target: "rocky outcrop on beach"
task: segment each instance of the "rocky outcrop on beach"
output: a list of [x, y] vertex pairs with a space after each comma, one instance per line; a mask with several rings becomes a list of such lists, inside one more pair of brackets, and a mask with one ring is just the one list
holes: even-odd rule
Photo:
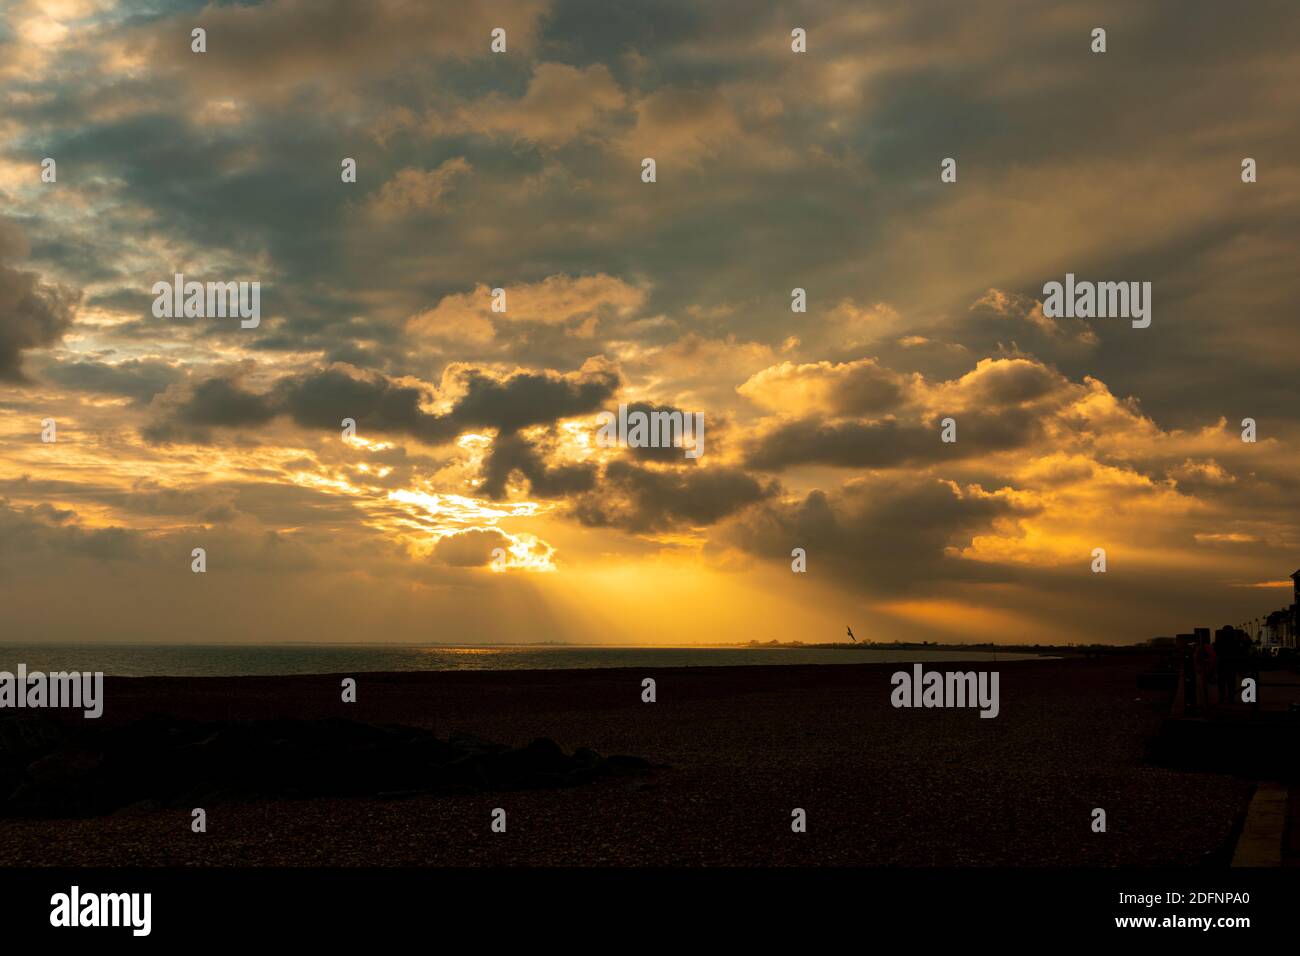
[[648, 770], [651, 765], [636, 756], [604, 756], [583, 747], [568, 755], [554, 741], [541, 737], [518, 749], [456, 733], [443, 740], [427, 730], [397, 725], [375, 725], [337, 718], [202, 721], [153, 716], [117, 726], [69, 729], [41, 715], [0, 716], [0, 815], [65, 817], [102, 815], [129, 806], [200, 806], [213, 800], [357, 796], [396, 797], [425, 793], [451, 794], [574, 787], [602, 778]]

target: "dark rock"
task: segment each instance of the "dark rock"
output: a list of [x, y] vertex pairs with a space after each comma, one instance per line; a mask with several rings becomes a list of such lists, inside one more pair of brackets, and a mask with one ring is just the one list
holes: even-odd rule
[[424, 729], [390, 725], [374, 725], [334, 718], [313, 721], [287, 720], [194, 721], [155, 716], [116, 726], [86, 726], [67, 734], [35, 717], [24, 727], [10, 722], [0, 757], [0, 815], [80, 816], [108, 813], [132, 805], [193, 806], [224, 799], [374, 796], [393, 799], [420, 793], [455, 793], [580, 786], [602, 777], [648, 770], [651, 765], [637, 757], [604, 757], [584, 747], [569, 756], [551, 739], [539, 738], [517, 750], [460, 733], [443, 741]]
[[554, 786], [554, 775], [561, 774], [573, 769], [574, 763], [553, 740], [539, 737], [523, 748], [494, 755], [485, 768], [488, 778], [496, 787], [507, 789]]
[[28, 766], [10, 796], [11, 800], [20, 804], [33, 803], [55, 811], [75, 806], [77, 792], [89, 789], [94, 773], [103, 763], [102, 756], [88, 751], [69, 749], [58, 751], [35, 760]]
[[64, 739], [61, 726], [43, 716], [23, 714], [6, 714], [0, 718], [0, 761], [29, 761], [33, 755], [49, 752]]

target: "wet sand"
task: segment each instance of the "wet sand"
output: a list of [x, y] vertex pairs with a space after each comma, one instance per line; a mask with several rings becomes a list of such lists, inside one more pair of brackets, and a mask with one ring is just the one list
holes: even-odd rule
[[[1001, 713], [983, 720], [976, 709], [894, 709], [889, 702], [893, 664], [360, 674], [357, 704], [340, 702], [340, 675], [272, 678], [108, 678], [104, 721], [127, 721], [153, 712], [204, 719], [337, 716], [426, 727], [443, 736], [455, 730], [512, 746], [548, 736], [565, 748], [637, 755], [664, 766], [641, 778], [605, 780], [572, 789], [435, 797], [328, 799], [211, 803], [206, 834], [191, 833], [189, 809], [129, 808], [107, 817], [81, 820], [0, 820], [0, 865], [807, 865], [996, 866], [1226, 865], [1254, 783], [1223, 775], [1178, 772], [1146, 764], [1143, 745], [1169, 707], [1168, 694], [1135, 687], [1144, 659], [1120, 656], [1097, 663], [1074, 659], [947, 665], [927, 663], [929, 669], [997, 668], [1001, 676]], [[494, 807], [507, 810], [507, 833], [489, 831]], [[641, 680], [657, 680], [657, 703], [641, 702]], [[793, 808], [807, 811], [807, 833], [790, 832]], [[1093, 808], [1107, 813], [1107, 833], [1091, 832]]]

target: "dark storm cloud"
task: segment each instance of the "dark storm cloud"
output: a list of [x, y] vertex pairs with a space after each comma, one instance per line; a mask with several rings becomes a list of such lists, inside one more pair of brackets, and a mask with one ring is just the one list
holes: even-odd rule
[[961, 493], [947, 482], [893, 477], [885, 479], [855, 480], [830, 493], [815, 490], [796, 503], [772, 502], [745, 513], [726, 528], [725, 538], [742, 549], [773, 562], [789, 562], [791, 549], [800, 547], [825, 565], [827, 572], [856, 588], [875, 595], [933, 590], [936, 582], [948, 579], [979, 580], [998, 579], [1003, 573], [997, 566], [959, 560], [945, 553], [947, 547], [968, 545], [972, 536], [991, 527], [993, 520], [1018, 513], [1005, 498]]
[[26, 255], [27, 246], [16, 226], [0, 219], [0, 382], [28, 382], [22, 368], [23, 352], [56, 344], [73, 322], [73, 310], [79, 297], [75, 292], [42, 283], [38, 275], [11, 267], [6, 262]]
[[[474, 369], [464, 370], [457, 378], [463, 392], [445, 415], [423, 409], [434, 397], [427, 386], [401, 384], [376, 373], [353, 373], [336, 367], [284, 378], [263, 394], [250, 391], [241, 384], [242, 375], [212, 377], [187, 388], [174, 388], [153, 400], [154, 418], [141, 432], [152, 442], [209, 441], [211, 427], [247, 427], [263, 425], [282, 413], [304, 428], [339, 430], [344, 419], [352, 418], [361, 432], [404, 434], [430, 444], [443, 444], [472, 429], [494, 429], [507, 436], [522, 428], [591, 412], [603, 406], [619, 387], [618, 374], [607, 370], [573, 373], [516, 373], [499, 379]], [[506, 448], [502, 462], [521, 453]], [[534, 472], [543, 485], [548, 479], [540, 472]]]
[[574, 502], [573, 513], [580, 522], [589, 526], [610, 526], [633, 532], [653, 532], [678, 527], [695, 527], [711, 525], [748, 506], [778, 493], [779, 485], [775, 482], [762, 482], [738, 469], [720, 468], [665, 471], [617, 460], [607, 464], [599, 488]]
[[184, 423], [203, 426], [242, 426], [263, 424], [275, 416], [275, 409], [265, 397], [242, 389], [235, 382], [215, 377], [194, 386], [191, 396], [178, 410], [178, 419]]
[[335, 368], [286, 381], [277, 388], [277, 404], [305, 427], [338, 428], [342, 417], [355, 418], [359, 427], [384, 432], [402, 432], [433, 444], [448, 442], [469, 429], [484, 428], [506, 433], [598, 410], [614, 394], [620, 382], [616, 373], [601, 370], [573, 374], [517, 372], [501, 379], [471, 368], [456, 377], [463, 392], [446, 414], [429, 413], [419, 407], [431, 397], [423, 388], [395, 384], [380, 376], [355, 377]]
[[527, 480], [532, 496], [544, 498], [565, 497], [589, 490], [595, 485], [597, 470], [594, 465], [585, 464], [549, 465], [544, 461], [542, 453], [532, 444], [517, 434], [504, 434], [497, 437], [484, 463], [480, 490], [493, 500], [505, 497], [507, 481], [517, 472]]
[[276, 416], [277, 410], [270, 396], [250, 391], [243, 387], [240, 376], [228, 377], [218, 375], [190, 384], [173, 385], [149, 403], [154, 418], [141, 428], [141, 436], [153, 444], [186, 443], [207, 443], [213, 440], [212, 428], [236, 428], [247, 429], [268, 423]]
[[333, 368], [281, 382], [276, 390], [275, 404], [303, 427], [338, 430], [344, 418], [352, 418], [361, 430], [383, 433], [399, 432], [434, 443], [449, 442], [456, 434], [450, 423], [419, 408], [430, 396], [421, 388], [394, 384], [382, 376], [357, 377], [338, 369]]
[[980, 457], [991, 453], [1029, 446], [1042, 436], [1042, 418], [1038, 412], [1027, 408], [1009, 408], [996, 413], [975, 412], [956, 415], [957, 442], [942, 442], [939, 420], [929, 425], [903, 423], [896, 420], [827, 422], [819, 418], [809, 418], [781, 424], [761, 435], [747, 450], [745, 461], [749, 468], [777, 471], [810, 463], [848, 468], [890, 468]]
[[457, 403], [450, 416], [460, 427], [491, 427], [506, 431], [513, 431], [533, 425], [542, 424], [599, 410], [615, 393], [619, 385], [619, 376], [612, 371], [598, 370], [580, 377], [564, 376], [553, 373], [518, 373], [501, 380], [472, 370], [462, 376], [467, 392]]
[[826, 464], [844, 467], [875, 467], [896, 466], [913, 459], [937, 454], [938, 436], [935, 431], [914, 425], [904, 425], [894, 420], [875, 422], [825, 422], [820, 419], [803, 419], [781, 424], [763, 435], [746, 453], [746, 463], [749, 467], [764, 470], [780, 470], [793, 466], [808, 464]]
[[[698, 460], [685, 457], [683, 448], [679, 445], [645, 446], [625, 446], [624, 451], [631, 459], [662, 464], [677, 464], [685, 466], [694, 466]], [[683, 421], [690, 413], [675, 406], [641, 402], [628, 403], [627, 410], [629, 417], [636, 412], [640, 412], [647, 416], [648, 421], [656, 421], [651, 417], [656, 413], [683, 416]], [[711, 448], [716, 442], [716, 435], [710, 434]], [[711, 429], [714, 423], [710, 423]]]

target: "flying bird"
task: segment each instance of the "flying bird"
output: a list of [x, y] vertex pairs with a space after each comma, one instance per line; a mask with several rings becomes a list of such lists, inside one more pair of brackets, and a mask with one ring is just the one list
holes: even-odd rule
[[855, 642], [857, 641], [850, 627], [846, 626], [847, 633], [850, 638]]

